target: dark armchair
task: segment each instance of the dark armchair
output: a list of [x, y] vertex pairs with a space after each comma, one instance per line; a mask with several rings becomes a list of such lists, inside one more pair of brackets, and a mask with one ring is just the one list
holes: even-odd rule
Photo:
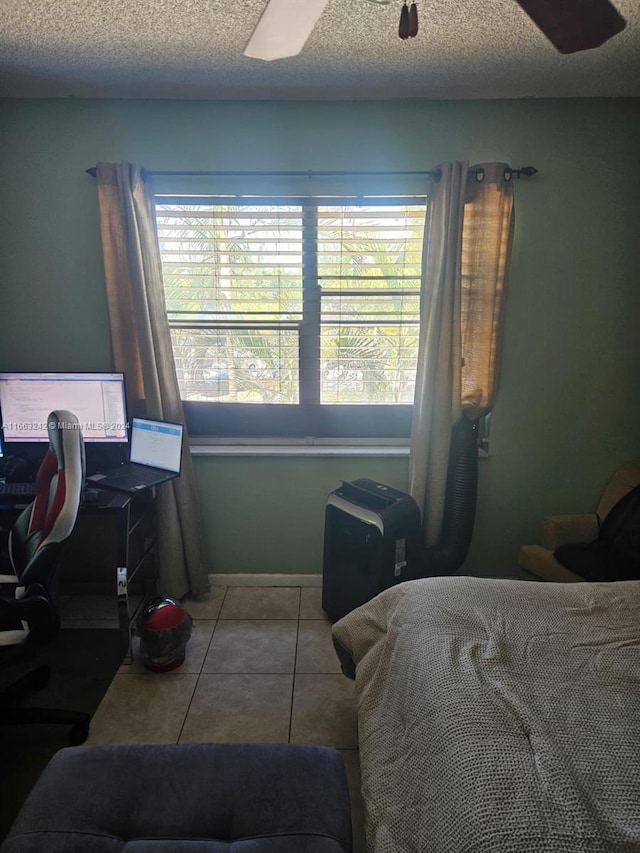
[[545, 581], [562, 582], [583, 582], [586, 578], [577, 574], [561, 564], [555, 556], [556, 549], [569, 543], [588, 543], [597, 539], [601, 527], [618, 502], [640, 483], [640, 461], [624, 463], [614, 474], [601, 498], [595, 512], [571, 514], [550, 515], [543, 520], [539, 545], [522, 545], [519, 555], [519, 566], [531, 574]]
[[[10, 562], [7, 573], [0, 575], [0, 670], [4, 677], [12, 665], [23, 663], [54, 637], [59, 625], [54, 589], [59, 556], [75, 525], [84, 485], [85, 463], [84, 443], [77, 418], [71, 412], [60, 410], [51, 413], [48, 418], [49, 447], [36, 475], [36, 498], [15, 520], [9, 535], [8, 549]], [[50, 674], [48, 666], [39, 666], [0, 690], [0, 725], [40, 723], [57, 723], [71, 726], [70, 743], [82, 743], [88, 735], [90, 716], [85, 713], [56, 709], [20, 707], [20, 700], [31, 691], [46, 685]]]

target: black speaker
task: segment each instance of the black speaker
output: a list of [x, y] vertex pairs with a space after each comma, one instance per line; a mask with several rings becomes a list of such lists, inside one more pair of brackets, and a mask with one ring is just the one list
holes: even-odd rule
[[7, 483], [30, 482], [34, 481], [38, 465], [31, 460], [20, 456], [7, 456], [0, 460], [0, 478], [6, 481]]
[[421, 541], [421, 520], [419, 508], [411, 496], [381, 483], [364, 478], [349, 482], [342, 482], [341, 486], [329, 495], [325, 513], [322, 595], [322, 607], [330, 618], [335, 621], [392, 585], [412, 578], [419, 571], [422, 548]]

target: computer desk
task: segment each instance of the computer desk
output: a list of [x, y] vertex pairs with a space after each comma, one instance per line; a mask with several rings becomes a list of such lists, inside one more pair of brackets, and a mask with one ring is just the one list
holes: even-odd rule
[[[59, 569], [60, 588], [64, 593], [113, 595], [116, 599], [118, 624], [124, 658], [123, 663], [133, 663], [132, 643], [136, 622], [145, 601], [157, 592], [156, 532], [155, 527], [155, 489], [147, 489], [133, 496], [105, 489], [100, 491], [100, 500], [82, 504], [75, 527], [62, 554]], [[0, 504], [0, 525], [8, 529], [26, 504]]]

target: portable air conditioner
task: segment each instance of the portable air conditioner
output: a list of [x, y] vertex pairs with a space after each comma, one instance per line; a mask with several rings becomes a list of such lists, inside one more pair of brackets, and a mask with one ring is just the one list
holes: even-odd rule
[[322, 596], [322, 607], [330, 618], [335, 621], [392, 585], [413, 578], [419, 571], [421, 552], [421, 518], [418, 506], [411, 496], [381, 483], [364, 478], [344, 483], [329, 495], [325, 515]]

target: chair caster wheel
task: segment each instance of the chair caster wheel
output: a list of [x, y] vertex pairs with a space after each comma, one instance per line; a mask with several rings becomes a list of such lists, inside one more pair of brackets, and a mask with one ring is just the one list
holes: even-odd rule
[[68, 741], [70, 746], [75, 746], [80, 745], [87, 740], [89, 733], [89, 722], [85, 723], [79, 723], [73, 726], [70, 731]]

